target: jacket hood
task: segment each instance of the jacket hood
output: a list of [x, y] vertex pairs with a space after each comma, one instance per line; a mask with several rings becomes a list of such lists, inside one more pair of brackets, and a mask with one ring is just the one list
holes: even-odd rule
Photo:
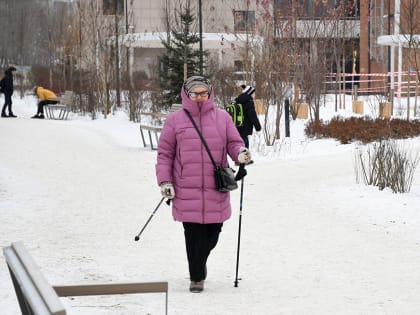
[[199, 112], [206, 112], [214, 108], [214, 90], [212, 86], [211, 89], [209, 97], [206, 101], [202, 102], [197, 102], [192, 100], [188, 97], [186, 93], [183, 85], [181, 88], [181, 90], [182, 108], [188, 110], [191, 114], [192, 115], [198, 115]]

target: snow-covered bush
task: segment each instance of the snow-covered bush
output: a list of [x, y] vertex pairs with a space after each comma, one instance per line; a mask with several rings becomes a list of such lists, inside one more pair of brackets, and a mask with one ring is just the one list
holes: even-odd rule
[[420, 158], [418, 153], [413, 156], [405, 149], [394, 140], [386, 140], [371, 144], [364, 149], [358, 149], [355, 156], [356, 180], [358, 182], [362, 179], [365, 184], [376, 186], [381, 190], [387, 187], [391, 189], [394, 193], [400, 193], [409, 192], [411, 187], [415, 170]]

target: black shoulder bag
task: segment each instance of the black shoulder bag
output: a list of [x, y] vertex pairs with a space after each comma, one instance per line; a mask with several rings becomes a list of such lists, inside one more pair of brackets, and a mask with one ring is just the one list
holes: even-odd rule
[[190, 113], [185, 109], [184, 110], [188, 116], [197, 132], [202, 142], [205, 147], [214, 167], [214, 172], [216, 189], [221, 192], [228, 192], [237, 189], [238, 187], [233, 171], [230, 167], [224, 168], [221, 166], [216, 165], [215, 161], [206, 142], [197, 126]]

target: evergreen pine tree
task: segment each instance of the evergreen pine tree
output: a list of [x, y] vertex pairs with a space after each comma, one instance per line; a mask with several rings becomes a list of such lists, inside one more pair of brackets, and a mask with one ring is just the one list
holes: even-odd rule
[[175, 103], [181, 103], [180, 91], [184, 78], [184, 68], [188, 77], [194, 75], [199, 75], [200, 71], [200, 50], [193, 49], [193, 45], [199, 42], [200, 38], [198, 34], [192, 32], [193, 24], [195, 19], [191, 12], [191, 8], [190, 1], [187, 1], [185, 5], [177, 12], [179, 18], [173, 30], [171, 30], [169, 41], [161, 40], [166, 49], [165, 53], [161, 57], [161, 65], [159, 69], [159, 85], [161, 90], [160, 97], [160, 107], [168, 108]]

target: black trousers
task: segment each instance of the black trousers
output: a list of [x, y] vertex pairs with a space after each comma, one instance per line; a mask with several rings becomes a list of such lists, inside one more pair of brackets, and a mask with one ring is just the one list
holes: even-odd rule
[[37, 114], [43, 114], [44, 112], [43, 108], [45, 105], [52, 104], [57, 104], [58, 102], [59, 101], [49, 100], [43, 100], [44, 101], [40, 101], [38, 104]]
[[205, 224], [183, 222], [188, 262], [189, 266], [190, 280], [198, 282], [205, 279], [206, 262], [212, 249], [216, 246], [223, 223]]
[[4, 98], [5, 102], [2, 109], [2, 113], [6, 113], [6, 108], [8, 109], [8, 113], [11, 114], [12, 114], [12, 95], [10, 94], [4, 94]]

